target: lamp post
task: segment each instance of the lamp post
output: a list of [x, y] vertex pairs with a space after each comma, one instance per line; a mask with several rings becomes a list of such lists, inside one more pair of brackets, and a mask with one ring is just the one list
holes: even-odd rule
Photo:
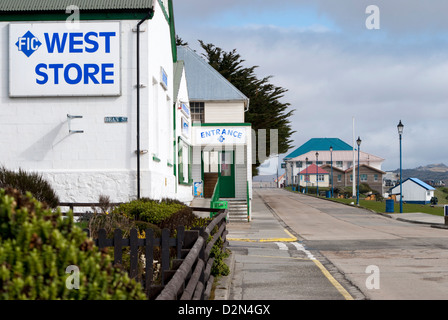
[[359, 193], [360, 175], [360, 164], [359, 166], [360, 160], [360, 150], [361, 140], [359, 136], [356, 142], [357, 142], [358, 147], [358, 170], [357, 193], [357, 205], [359, 205]]
[[397, 126], [399, 137], [400, 155], [400, 213], [403, 213], [403, 204], [402, 197], [403, 199], [402, 192], [402, 135], [404, 126], [400, 120], [398, 125]]
[[306, 174], [305, 181], [306, 185], [305, 187], [305, 191], [306, 195], [308, 192], [308, 188], [307, 190], [308, 184], [308, 174], [307, 170], [308, 164], [308, 158], [307, 156], [305, 160], [306, 162]]
[[333, 180], [333, 169], [332, 154], [333, 148], [334, 147], [330, 146], [330, 152], [331, 158], [330, 162], [331, 166], [331, 198], [333, 198], [334, 187]]
[[316, 155], [316, 185], [317, 183], [316, 195], [319, 196], [318, 179], [319, 181], [318, 167], [319, 169], [318, 164], [318, 158], [319, 154], [317, 151], [315, 155]]

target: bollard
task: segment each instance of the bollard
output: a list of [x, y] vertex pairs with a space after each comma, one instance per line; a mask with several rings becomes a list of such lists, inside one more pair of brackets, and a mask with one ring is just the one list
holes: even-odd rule
[[444, 219], [445, 225], [448, 225], [448, 205], [444, 205]]

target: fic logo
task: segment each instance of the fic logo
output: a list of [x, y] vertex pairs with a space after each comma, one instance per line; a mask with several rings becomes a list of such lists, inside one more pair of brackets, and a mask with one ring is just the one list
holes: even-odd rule
[[29, 30], [24, 36], [18, 38], [18, 42], [17, 40], [16, 45], [17, 46], [19, 51], [23, 52], [27, 57], [30, 57], [42, 44], [38, 39], [38, 38], [33, 35]]

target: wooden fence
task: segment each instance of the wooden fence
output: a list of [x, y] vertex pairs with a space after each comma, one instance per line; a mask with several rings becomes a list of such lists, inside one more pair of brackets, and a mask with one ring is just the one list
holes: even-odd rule
[[[114, 258], [114, 265], [123, 266], [123, 248], [129, 247], [129, 276], [141, 282], [149, 299], [172, 300], [209, 300], [214, 278], [211, 272], [214, 259], [210, 257], [211, 249], [220, 237], [223, 241], [223, 251], [228, 245], [226, 238], [227, 233], [226, 224], [227, 209], [191, 208], [196, 211], [216, 212], [216, 216], [207, 227], [194, 230], [187, 230], [182, 226], [178, 226], [176, 238], [170, 238], [170, 229], [163, 229], [160, 238], [154, 238], [154, 234], [152, 229], [145, 230], [145, 237], [140, 239], [136, 229], [131, 229], [129, 238], [123, 239], [121, 229], [115, 229], [113, 239], [106, 238], [106, 231], [102, 228], [98, 233], [98, 239], [94, 239], [97, 246], [101, 249], [113, 246]], [[154, 253], [156, 249], [161, 253], [157, 264], [155, 264]], [[159, 271], [154, 270], [154, 266], [161, 266]], [[158, 279], [154, 282], [154, 275], [159, 275]]]

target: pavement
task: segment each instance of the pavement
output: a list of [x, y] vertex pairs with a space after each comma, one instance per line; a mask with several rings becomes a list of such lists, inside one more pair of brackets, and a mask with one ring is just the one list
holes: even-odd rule
[[432, 226], [433, 227], [444, 227], [445, 225], [445, 218], [442, 216], [438, 216], [425, 213], [415, 212], [417, 213], [404, 213], [384, 214], [394, 219], [401, 221], [404, 221], [414, 223], [428, 224]]
[[[277, 244], [282, 243], [290, 245], [300, 243], [300, 239], [291, 233], [286, 225], [277, 218], [275, 213], [267, 206], [259, 196], [254, 191], [254, 197], [252, 201], [252, 220], [248, 222], [230, 222], [227, 226], [228, 233], [227, 238], [230, 244], [231, 252], [225, 263], [230, 267], [230, 275], [221, 277], [217, 282], [214, 293], [214, 300], [225, 300], [270, 299], [270, 295], [264, 296], [261, 288], [266, 288], [266, 291], [273, 290], [269, 282], [262, 284], [259, 282], [268, 281], [266, 274], [270, 275], [278, 269], [278, 265], [273, 266], [263, 274], [257, 274], [257, 269], [244, 273], [238, 267], [245, 263], [255, 265], [262, 263], [266, 264], [266, 257], [272, 257], [282, 251], [269, 251], [273, 249], [265, 244], [273, 243]], [[362, 293], [344, 283], [344, 279], [338, 277], [338, 271], [331, 270], [331, 265], [322, 265], [315, 259], [311, 259], [319, 267], [320, 271], [329, 281], [332, 285], [331, 290], [322, 283], [322, 288], [316, 290], [316, 296], [306, 297], [289, 295], [289, 299], [334, 299], [359, 300], [364, 299]], [[415, 213], [377, 213], [401, 221], [413, 223], [426, 224], [436, 228], [448, 228], [445, 224], [445, 217], [417, 212]], [[241, 283], [244, 276], [244, 281], [252, 281], [251, 286], [257, 286], [257, 293], [249, 294], [247, 288], [245, 294], [237, 290], [243, 291], [243, 286], [249, 287]], [[289, 256], [277, 256], [277, 260], [284, 258], [300, 260], [307, 260], [307, 257], [292, 254], [289, 248]], [[246, 253], [243, 258], [241, 253], [244, 248]], [[331, 295], [325, 296], [330, 291], [334, 291]], [[302, 253], [310, 255], [305, 249]], [[299, 283], [290, 283], [296, 287]], [[257, 261], [257, 257], [263, 260]], [[283, 286], [289, 286], [286, 282]], [[317, 277], [313, 274], [308, 276]], [[241, 282], [240, 287], [237, 282]]]

